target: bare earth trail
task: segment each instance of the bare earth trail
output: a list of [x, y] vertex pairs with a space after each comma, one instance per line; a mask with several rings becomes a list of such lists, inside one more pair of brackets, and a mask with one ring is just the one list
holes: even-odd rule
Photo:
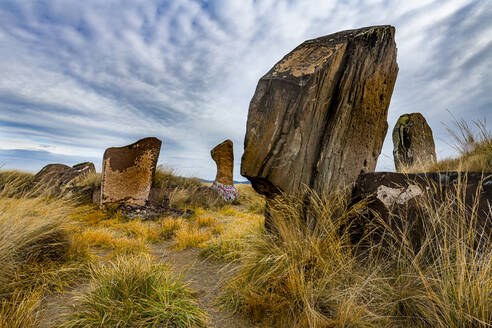
[[[170, 267], [172, 271], [182, 276], [184, 281], [188, 283], [198, 301], [200, 307], [208, 313], [209, 318], [207, 327], [214, 328], [262, 328], [263, 326], [255, 325], [239, 314], [234, 314], [220, 308], [215, 301], [220, 293], [220, 286], [222, 281], [227, 281], [231, 274], [227, 269], [225, 264], [208, 260], [200, 256], [200, 249], [194, 248], [180, 251], [174, 249], [174, 242], [170, 241], [153, 245], [150, 251], [154, 257]], [[40, 328], [50, 328], [56, 326], [60, 319], [60, 314], [67, 311], [67, 308], [74, 302], [73, 297], [81, 291], [89, 288], [89, 284], [85, 283], [76, 287], [61, 294], [56, 294], [48, 296], [45, 300], [45, 304], [43, 308]]]
[[257, 328], [264, 327], [251, 323], [248, 319], [243, 317], [239, 314], [234, 314], [220, 308], [215, 300], [220, 294], [220, 286], [222, 281], [227, 281], [231, 274], [225, 264], [208, 260], [200, 256], [200, 249], [195, 248], [178, 251], [173, 248], [173, 242], [169, 242], [164, 244], [156, 245], [152, 248], [152, 255], [171, 267], [174, 272], [183, 275], [183, 280], [188, 283], [194, 292], [200, 307], [209, 314], [208, 327], [213, 328]]

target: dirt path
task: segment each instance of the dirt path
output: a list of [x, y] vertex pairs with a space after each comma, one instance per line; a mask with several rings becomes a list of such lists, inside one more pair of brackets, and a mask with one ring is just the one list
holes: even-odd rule
[[172, 250], [172, 242], [167, 244], [155, 245], [152, 250], [152, 254], [163, 262], [171, 266], [174, 272], [180, 273], [184, 275], [184, 281], [188, 282], [194, 291], [200, 305], [210, 316], [208, 324], [210, 328], [261, 328], [240, 315], [233, 314], [223, 310], [215, 303], [215, 299], [219, 296], [221, 282], [226, 280], [230, 275], [229, 270], [224, 269], [224, 264], [217, 263], [203, 258], [199, 255], [200, 249], [191, 249], [180, 251]]
[[[258, 328], [262, 327], [252, 323], [247, 319], [238, 314], [233, 314], [219, 308], [215, 301], [220, 293], [220, 284], [230, 277], [230, 271], [223, 267], [226, 265], [205, 259], [199, 255], [200, 249], [191, 249], [180, 251], [173, 250], [173, 242], [166, 242], [161, 244], [153, 245], [151, 249], [152, 255], [157, 259], [170, 266], [173, 271], [183, 275], [184, 282], [188, 282], [198, 300], [199, 306], [207, 312], [209, 316], [208, 327], [213, 328]], [[42, 313], [42, 317], [40, 328], [47, 328], [54, 327], [61, 319], [60, 315], [69, 311], [70, 304], [74, 302], [73, 296], [90, 287], [87, 282], [61, 294], [54, 294], [45, 298]]]

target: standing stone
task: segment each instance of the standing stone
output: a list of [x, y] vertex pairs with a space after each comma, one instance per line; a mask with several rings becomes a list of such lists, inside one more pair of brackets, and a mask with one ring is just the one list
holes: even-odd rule
[[216, 190], [222, 197], [225, 201], [232, 201], [238, 198], [238, 191], [233, 182], [233, 165], [234, 161], [233, 148], [233, 142], [228, 139], [211, 149], [211, 158], [215, 161], [217, 168], [217, 172], [215, 180], [212, 185], [212, 189]]
[[77, 164], [72, 167], [62, 164], [49, 164], [44, 167], [34, 176], [32, 186], [35, 191], [39, 191], [51, 193], [59, 193], [66, 188], [74, 185], [78, 181], [90, 174], [96, 172], [94, 164], [90, 162], [85, 162], [83, 163]]
[[432, 131], [422, 114], [418, 113], [401, 115], [394, 128], [392, 136], [393, 140], [394, 148], [393, 152], [396, 171], [401, 172], [418, 168], [423, 168], [436, 162], [435, 146]]
[[359, 242], [365, 234], [374, 234], [382, 236], [389, 226], [394, 232], [401, 232], [405, 231], [409, 234], [405, 238], [414, 246], [420, 247], [421, 239], [427, 236], [423, 229], [424, 219], [428, 223], [433, 220], [425, 218], [430, 215], [429, 207], [441, 208], [451, 202], [458, 206], [455, 210], [467, 209], [459, 218], [465, 226], [473, 226], [477, 232], [477, 239], [485, 237], [492, 241], [492, 212], [490, 208], [492, 201], [492, 172], [455, 172], [437, 173], [431, 172], [415, 174], [409, 174], [390, 172], [372, 172], [359, 175], [352, 191], [352, 200], [354, 204], [362, 200], [366, 201], [368, 210], [358, 213], [362, 216], [351, 221], [352, 238], [355, 243]]
[[391, 26], [375, 26], [352, 30], [344, 31], [304, 42], [288, 54], [260, 79], [249, 107], [245, 145], [241, 166], [241, 174], [250, 180], [256, 191], [271, 198], [280, 192], [296, 193], [305, 185], [320, 193], [353, 183], [360, 173], [374, 171], [387, 129], [386, 117], [398, 70], [396, 59], [397, 50], [394, 39], [395, 29]]
[[122, 204], [129, 205], [144, 206], [148, 199], [161, 147], [161, 141], [154, 137], [142, 139], [131, 145], [120, 147], [114, 147], [106, 149], [103, 157], [101, 195], [101, 206], [109, 204]]

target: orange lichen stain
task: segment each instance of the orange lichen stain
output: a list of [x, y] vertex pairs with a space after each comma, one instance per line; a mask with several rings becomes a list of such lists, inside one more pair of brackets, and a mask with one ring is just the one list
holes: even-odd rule
[[272, 75], [276, 76], [287, 73], [296, 77], [313, 74], [316, 70], [319, 67], [331, 56], [336, 52], [346, 47], [345, 43], [327, 46], [322, 46], [316, 45], [316, 47], [308, 47], [310, 46], [303, 47], [292, 53], [278, 64], [276, 66]]

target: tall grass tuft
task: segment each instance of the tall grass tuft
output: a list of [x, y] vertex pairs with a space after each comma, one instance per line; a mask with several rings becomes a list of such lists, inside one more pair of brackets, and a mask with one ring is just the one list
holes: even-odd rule
[[0, 197], [19, 197], [26, 194], [29, 194], [30, 192], [29, 188], [34, 175], [30, 173], [14, 170], [2, 170], [0, 173]]
[[28, 284], [30, 280], [29, 276], [22, 279], [26, 265], [56, 261], [64, 261], [69, 254], [70, 244], [65, 227], [65, 219], [68, 215], [69, 206], [63, 206], [62, 201], [47, 202], [38, 198], [24, 199], [16, 199], [0, 198], [0, 268], [0, 296], [9, 296], [15, 288], [19, 288], [19, 284]]
[[182, 250], [195, 247], [199, 247], [201, 246], [212, 237], [211, 233], [204, 229], [200, 229], [197, 225], [193, 224], [189, 224], [184, 226], [180, 228], [182, 229], [177, 230], [175, 234], [174, 239], [176, 243], [175, 248], [179, 250]]
[[75, 185], [78, 186], [84, 186], [95, 188], [100, 187], [102, 182], [102, 177], [101, 173], [98, 173], [94, 172], [83, 176], [83, 178], [78, 180]]
[[[429, 193], [420, 200], [419, 218], [423, 223], [420, 249], [416, 250], [410, 242], [409, 231], [396, 230], [375, 219], [374, 225], [384, 225], [386, 242], [374, 243], [369, 249], [361, 250], [350, 242], [350, 224], [352, 219], [365, 211], [364, 201], [352, 206], [337, 192], [324, 197], [309, 191], [301, 195], [278, 197], [271, 210], [277, 233], [260, 235], [241, 253], [237, 270], [221, 298], [224, 305], [245, 313], [265, 324], [278, 327], [489, 327], [492, 322], [492, 249], [490, 240], [475, 230], [472, 223], [477, 220], [478, 212], [465, 206], [462, 193], [458, 191], [439, 201]], [[303, 208], [307, 201], [312, 206], [307, 216]], [[403, 220], [411, 219], [403, 216], [396, 219]]]
[[191, 295], [191, 291], [162, 264], [154, 264], [152, 259], [148, 256], [142, 256], [137, 258], [119, 257], [113, 262], [103, 266], [94, 266], [91, 271], [92, 281], [92, 288], [78, 296], [73, 311], [61, 327], [194, 327], [201, 327], [205, 325], [206, 315], [196, 304]]
[[[71, 203], [65, 200], [34, 197], [26, 198], [21, 194], [9, 193], [14, 186], [6, 184], [0, 198], [0, 327], [37, 327], [40, 321], [40, 307], [42, 298], [48, 293], [70, 286], [84, 278], [88, 253], [81, 249], [71, 249], [72, 240], [69, 235], [67, 219], [73, 208]], [[15, 196], [15, 198], [5, 197], [8, 195]]]
[[455, 141], [454, 146], [460, 156], [457, 157], [444, 159], [433, 165], [419, 169], [418, 171], [450, 171], [454, 170], [459, 171], [492, 171], [492, 133], [487, 129], [485, 121], [473, 121], [471, 126], [466, 121], [455, 119], [454, 127], [447, 127], [447, 131]]
[[35, 290], [37, 291], [15, 292], [7, 299], [0, 300], [0, 328], [17, 328], [36, 327], [39, 325], [40, 321], [39, 307], [41, 298], [41, 290]]

